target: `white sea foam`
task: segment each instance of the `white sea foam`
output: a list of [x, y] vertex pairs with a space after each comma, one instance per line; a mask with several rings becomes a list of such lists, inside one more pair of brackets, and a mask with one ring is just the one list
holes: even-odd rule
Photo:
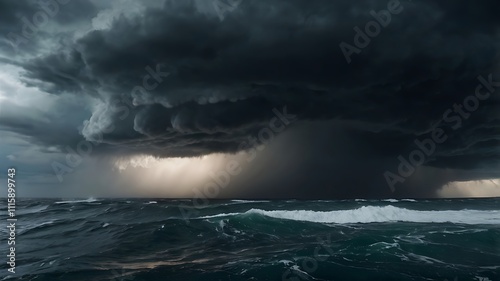
[[287, 266], [293, 263], [291, 260], [282, 260], [278, 261], [278, 263], [282, 263], [286, 266]]
[[370, 245], [368, 246], [371, 247], [375, 247], [384, 249], [393, 248], [399, 248], [399, 244], [397, 243], [378, 242], [377, 242]]
[[270, 217], [300, 221], [304, 221], [324, 223], [361, 223], [384, 222], [393, 222], [397, 221], [408, 222], [439, 223], [449, 222], [453, 223], [472, 224], [500, 224], [500, 212], [496, 210], [491, 211], [479, 210], [456, 210], [434, 211], [423, 211], [413, 210], [391, 206], [385, 206], [381, 207], [375, 206], [364, 206], [360, 208], [349, 210], [328, 211], [324, 212], [304, 210], [282, 211], [268, 211], [257, 209], [251, 209], [245, 213], [256, 213]]
[[391, 206], [364, 206], [357, 209], [330, 211], [292, 210], [283, 210], [269, 211], [258, 209], [251, 209], [244, 213], [237, 213], [219, 214], [210, 216], [200, 217], [205, 219], [210, 218], [253, 214], [257, 214], [269, 217], [299, 221], [342, 224], [355, 223], [397, 222], [443, 223], [448, 222], [452, 223], [471, 224], [500, 224], [500, 211], [496, 210], [454, 210], [432, 211], [423, 211], [413, 210]]
[[231, 200], [231, 202], [240, 203], [260, 203], [269, 202], [271, 201], [265, 200]]
[[452, 223], [473, 224], [500, 224], [500, 211], [496, 210], [489, 211], [481, 210], [456, 210], [434, 211], [419, 211], [395, 207], [390, 205], [381, 207], [377, 206], [365, 206], [355, 209], [348, 210], [326, 211], [322, 212], [318, 211], [302, 210], [289, 210], [269, 211], [258, 209], [253, 209], [249, 210], [244, 213], [225, 213], [208, 216], [200, 217], [200, 219], [234, 216], [239, 215], [258, 214], [273, 218], [300, 221], [324, 223], [335, 223], [339, 224], [354, 223], [394, 222], [411, 222], [434, 223], [443, 223], [448, 222]]
[[221, 217], [233, 216], [243, 214], [241, 213], [221, 213], [223, 214], [210, 215], [197, 218], [200, 219], [205, 219]]
[[99, 201], [97, 200], [96, 199], [91, 197], [92, 198], [90, 198], [83, 200], [75, 200], [63, 201], [55, 202], [55, 204], [64, 204], [81, 203], [89, 203]]
[[466, 234], [484, 232], [489, 230], [487, 229], [472, 229], [454, 230], [452, 231], [444, 229], [445, 230], [437, 231], [430, 231], [427, 233], [432, 234], [437, 234], [435, 233], [441, 234], [439, 233], [446, 234]]

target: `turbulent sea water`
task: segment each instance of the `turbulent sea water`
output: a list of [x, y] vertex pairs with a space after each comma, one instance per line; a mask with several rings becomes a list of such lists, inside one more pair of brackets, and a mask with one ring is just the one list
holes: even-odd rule
[[[70, 281], [117, 280], [351, 280], [500, 280], [500, 198], [486, 199], [392, 200], [284, 201], [248, 201], [230, 200], [212, 201], [208, 204], [195, 206], [190, 200], [110, 199], [67, 200], [53, 199], [19, 199], [17, 205], [16, 274], [9, 274], [6, 262], [2, 263], [0, 275], [1, 280], [66, 280]], [[0, 243], [4, 260], [7, 254], [7, 230], [2, 226]], [[3, 222], [7, 219], [6, 199], [0, 205]]]

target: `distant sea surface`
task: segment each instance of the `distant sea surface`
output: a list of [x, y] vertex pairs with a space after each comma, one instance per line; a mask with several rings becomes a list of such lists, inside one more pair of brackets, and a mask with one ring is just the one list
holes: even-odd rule
[[[16, 274], [7, 273], [7, 228], [2, 226], [0, 246], [2, 258], [0, 280], [66, 281], [121, 280], [292, 280], [441, 280], [458, 281], [465, 280], [491, 281], [500, 280], [500, 198], [478, 199], [401, 200], [271, 201], [218, 200], [196, 206], [190, 200], [140, 199], [91, 199], [83, 200], [39, 199], [20, 199], [17, 205]], [[7, 217], [6, 198], [0, 204], [1, 218], [5, 224]]]

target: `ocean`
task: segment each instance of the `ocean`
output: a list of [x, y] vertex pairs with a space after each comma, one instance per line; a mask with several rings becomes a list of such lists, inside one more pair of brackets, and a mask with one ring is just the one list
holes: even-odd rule
[[[65, 281], [122, 280], [289, 280], [293, 281], [306, 280], [477, 280], [481, 281], [500, 280], [500, 198], [482, 199], [449, 199], [415, 200], [411, 199], [307, 201], [293, 200], [211, 200], [209, 204], [194, 206], [191, 200], [143, 199], [93, 199], [79, 200], [57, 199], [17, 199], [16, 214], [15, 274], [8, 272], [9, 265], [3, 261], [0, 276], [1, 280]], [[1, 254], [6, 262], [8, 229], [1, 227]], [[5, 198], [0, 205], [3, 222], [7, 220], [7, 203]]]

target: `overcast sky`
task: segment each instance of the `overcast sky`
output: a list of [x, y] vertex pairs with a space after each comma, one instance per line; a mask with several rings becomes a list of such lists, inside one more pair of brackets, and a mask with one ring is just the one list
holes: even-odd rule
[[[362, 198], [500, 196], [500, 2], [401, 0], [332, 1], [322, 0], [224, 1], [220, 0], [114, 1], [69, 0], [13, 1], [0, 1], [0, 164], [3, 171], [10, 167], [17, 168], [18, 194], [24, 196], [74, 197], [101, 196], [140, 196], [191, 197], [201, 193], [206, 197], [271, 198]], [[208, 192], [215, 182], [217, 191]]]

